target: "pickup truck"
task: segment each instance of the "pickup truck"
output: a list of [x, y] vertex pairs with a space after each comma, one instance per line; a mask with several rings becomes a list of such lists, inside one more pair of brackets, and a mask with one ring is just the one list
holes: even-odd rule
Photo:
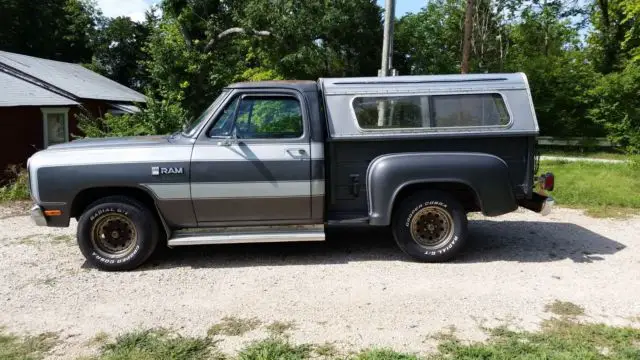
[[328, 226], [389, 227], [399, 248], [416, 261], [436, 262], [449, 260], [461, 249], [467, 237], [467, 214], [474, 211], [493, 217], [514, 211], [520, 206], [546, 215], [551, 209], [554, 178], [552, 173], [537, 174], [536, 141], [539, 131], [527, 78], [523, 73], [497, 74], [330, 78], [313, 81], [271, 81], [230, 84], [191, 125], [173, 135], [125, 138], [82, 139], [40, 150], [28, 160], [30, 192], [35, 204], [30, 213], [37, 226], [66, 227], [76, 218], [79, 249], [90, 263], [103, 270], [130, 270], [142, 265], [159, 246], [298, 241], [323, 241]]

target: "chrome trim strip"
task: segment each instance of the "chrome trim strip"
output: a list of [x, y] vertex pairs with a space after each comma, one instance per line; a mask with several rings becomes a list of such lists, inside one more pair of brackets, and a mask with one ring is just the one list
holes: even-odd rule
[[295, 231], [288, 230], [266, 231], [227, 232], [219, 231], [207, 233], [183, 234], [176, 233], [168, 242], [168, 246], [204, 245], [219, 244], [259, 243], [290, 242], [325, 241], [325, 233], [323, 229], [321, 230], [311, 229], [313, 230]]

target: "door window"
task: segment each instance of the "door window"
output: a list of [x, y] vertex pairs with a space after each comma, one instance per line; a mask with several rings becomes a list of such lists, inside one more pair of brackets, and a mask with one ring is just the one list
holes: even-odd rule
[[303, 133], [303, 127], [301, 107], [299, 101], [293, 97], [257, 97], [245, 97], [240, 100], [238, 98], [229, 104], [210, 132], [210, 136], [231, 136], [231, 119], [235, 112], [235, 135], [240, 139], [266, 139], [299, 138]]

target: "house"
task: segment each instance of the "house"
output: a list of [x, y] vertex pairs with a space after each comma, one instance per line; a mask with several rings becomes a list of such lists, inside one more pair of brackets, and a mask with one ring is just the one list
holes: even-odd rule
[[46, 148], [51, 145], [70, 141], [73, 135], [80, 135], [77, 125], [76, 114], [87, 112], [96, 117], [109, 113], [116, 115], [138, 111], [137, 104], [146, 102], [144, 95], [76, 64], [67, 63], [0, 51], [0, 132], [2, 136], [0, 147], [0, 173], [10, 165], [24, 165], [26, 161], [35, 151]]

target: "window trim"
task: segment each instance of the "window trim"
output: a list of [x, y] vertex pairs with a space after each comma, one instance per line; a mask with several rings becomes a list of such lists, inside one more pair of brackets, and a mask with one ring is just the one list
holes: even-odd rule
[[48, 140], [49, 129], [47, 117], [50, 114], [62, 114], [64, 117], [64, 126], [65, 130], [64, 137], [65, 137], [64, 142], [69, 142], [69, 116], [68, 116], [70, 108], [66, 107], [62, 108], [40, 108], [43, 115], [43, 149], [49, 148], [49, 138]]
[[244, 98], [265, 97], [273, 98], [284, 97], [295, 99], [298, 103], [300, 108], [302, 119], [302, 132], [300, 136], [295, 138], [242, 138], [236, 139], [240, 142], [247, 143], [280, 143], [288, 141], [298, 142], [306, 140], [310, 130], [306, 120], [308, 117], [306, 110], [306, 103], [302, 97], [296, 93], [291, 93], [284, 91], [270, 92], [254, 91], [243, 91], [232, 95], [226, 99], [224, 103], [220, 105], [220, 111], [214, 115], [206, 127], [203, 132], [204, 138], [209, 141], [214, 140], [218, 140], [226, 138], [225, 136], [218, 136], [212, 137], [208, 135], [210, 131], [219, 120], [224, 111], [227, 106], [233, 103], [236, 99], [240, 100], [234, 110], [233, 118], [234, 126], [236, 119], [238, 110], [241, 102]]
[[[360, 133], [375, 133], [386, 132], [390, 133], [397, 132], [427, 133], [448, 132], [467, 132], [471, 130], [494, 129], [508, 129], [512, 127], [514, 123], [514, 117], [508, 102], [506, 101], [507, 97], [502, 91], [489, 91], [449, 92], [425, 93], [424, 92], [408, 93], [382, 94], [368, 94], [364, 95], [358, 94], [354, 94], [349, 101], [351, 117], [354, 122], [357, 129]], [[384, 98], [413, 97], [428, 96], [430, 105], [430, 117], [433, 110], [432, 104], [433, 102], [433, 96], [470, 95], [483, 95], [486, 94], [495, 94], [500, 96], [503, 101], [509, 117], [509, 122], [504, 125], [457, 126], [441, 127], [414, 127], [392, 128], [362, 128], [357, 118], [354, 106], [354, 102], [356, 98]]]

